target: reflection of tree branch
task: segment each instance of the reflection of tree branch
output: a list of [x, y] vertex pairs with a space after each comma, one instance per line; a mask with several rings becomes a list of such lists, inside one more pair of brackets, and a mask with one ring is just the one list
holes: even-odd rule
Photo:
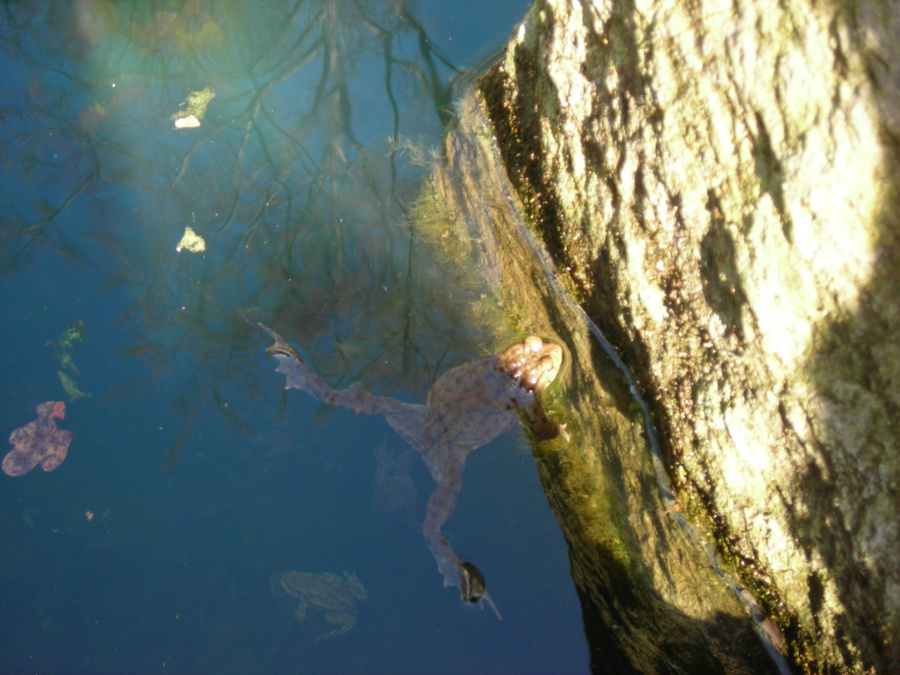
[[434, 103], [436, 112], [443, 123], [448, 124], [451, 118], [450, 89], [449, 84], [443, 86], [435, 63], [432, 54], [439, 58], [443, 63], [454, 71], [459, 72], [433, 45], [426, 31], [408, 10], [404, 1], [398, 7], [398, 13], [403, 22], [411, 26], [417, 37], [420, 54], [428, 69], [429, 75], [428, 80], [431, 85], [432, 99]]
[[[18, 251], [11, 253], [6, 253], [9, 257], [13, 258], [24, 253], [37, 239], [43, 229], [54, 222], [65, 210], [96, 178], [96, 174], [93, 173], [88, 175], [80, 185], [60, 204], [56, 207], [51, 209], [49, 213], [43, 218], [37, 222], [31, 223], [21, 228], [18, 233], [20, 239], [23, 235], [27, 235], [25, 242]], [[12, 206], [21, 222], [26, 222], [14, 204]]]
[[[42, 39], [40, 49], [28, 53], [20, 22], [4, 32], [5, 47], [19, 51], [27, 72], [58, 70], [65, 84], [37, 91], [21, 119], [49, 119], [42, 106], [59, 115], [54, 124], [68, 137], [58, 166], [34, 156], [32, 165], [57, 186], [74, 167], [87, 166], [84, 182], [52, 211], [10, 236], [41, 242], [48, 224], [61, 233], [75, 197], [127, 194], [135, 210], [113, 214], [128, 227], [114, 228], [103, 218], [84, 236], [82, 222], [73, 239], [81, 244], [102, 235], [101, 245], [115, 253], [106, 264], [111, 285], [125, 287], [136, 299], [122, 321], [143, 334], [140, 343], [158, 345], [167, 357], [154, 353], [153, 364], [170, 363], [175, 377], [189, 361], [198, 372], [183, 383], [188, 408], [208, 400], [215, 382], [235, 375], [228, 362], [238, 350], [249, 348], [256, 320], [282, 318], [305, 345], [321, 341], [342, 346], [340, 355], [321, 347], [314, 358], [338, 377], [357, 377], [392, 387], [417, 387], [437, 368], [430, 346], [446, 349], [460, 328], [444, 319], [449, 299], [430, 285], [445, 286], [445, 279], [430, 279], [413, 238], [406, 202], [418, 185], [399, 151], [383, 157], [384, 137], [399, 139], [410, 117], [406, 103], [412, 90], [444, 120], [448, 94], [440, 75], [447, 63], [404, 3], [355, 0], [295, 0], [239, 17], [228, 2], [194, 6], [180, 14], [146, 3], [109, 5], [122, 16], [117, 31], [89, 49], [73, 29], [64, 39]], [[215, 86], [217, 97], [200, 130], [167, 133], [172, 104], [197, 84]], [[186, 222], [210, 241], [203, 257], [174, 253], [174, 240]], [[375, 74], [380, 86], [361, 95], [357, 85]], [[372, 108], [378, 110], [384, 130], [372, 131]], [[220, 36], [204, 43], [203, 35]]]
[[186, 409], [190, 411], [183, 419], [179, 432], [175, 440], [172, 444], [161, 466], [161, 470], [166, 472], [174, 470], [175, 462], [182, 448], [184, 441], [190, 430], [199, 412], [200, 408], [195, 403], [186, 402], [190, 404]]

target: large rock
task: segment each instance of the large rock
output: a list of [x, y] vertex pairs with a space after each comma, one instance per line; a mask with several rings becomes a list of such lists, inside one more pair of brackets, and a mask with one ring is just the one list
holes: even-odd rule
[[[659, 454], [644, 423], [644, 413], [622, 371], [601, 347], [580, 309], [560, 289], [542, 246], [525, 227], [522, 208], [502, 167], [487, 119], [472, 92], [457, 103], [457, 122], [446, 137], [446, 162], [435, 169], [433, 191], [422, 199], [414, 212], [419, 234], [437, 254], [442, 276], [454, 276], [454, 287], [474, 299], [472, 321], [508, 338], [510, 331], [536, 332], [560, 339], [570, 350], [559, 384], [542, 398], [554, 418], [567, 424], [570, 438], [534, 443], [535, 458], [544, 489], [569, 544], [572, 576], [580, 596], [593, 664], [597, 672], [758, 674], [777, 670], [753, 628], [764, 618], [743, 599], [747, 592], [726, 576], [676, 507]], [[485, 281], [496, 291], [485, 295]], [[498, 315], [495, 299], [500, 299], [502, 313]], [[495, 323], [500, 315], [506, 318], [502, 326]]]
[[[728, 573], [753, 594], [784, 634], [788, 659], [804, 672], [893, 672], [900, 660], [900, 422], [900, 253], [898, 155], [900, 132], [900, 5], [891, 2], [827, 3], [776, 1], [688, 3], [665, 0], [572, 2], [540, 0], [517, 29], [501, 63], [482, 77], [447, 144], [451, 160], [458, 159], [463, 136], [484, 148], [494, 142], [517, 201], [545, 244], [562, 279], [634, 371], [660, 430], [662, 454], [684, 514], [713, 542]], [[642, 441], [635, 437], [635, 411], [613, 393], [606, 408], [622, 418], [592, 436], [594, 458], [563, 448], [564, 459], [538, 459], [544, 482], [573, 550], [573, 567], [590, 632], [625, 616], [622, 599], [606, 597], [582, 576], [594, 565], [609, 584], [639, 575], [615, 554], [620, 541], [649, 571], [642, 590], [683, 617], [739, 617], [710, 574], [676, 580], [671, 547], [679, 536], [654, 499], [633, 492], [648, 482], [636, 478], [627, 458]], [[690, 657], [636, 655], [665, 649], [648, 629], [642, 648], [625, 637], [611, 650], [639, 669], [692, 669]], [[605, 489], [633, 510], [619, 540], [590, 533]], [[496, 197], [480, 216], [498, 220], [493, 237], [480, 237], [477, 254], [505, 279], [516, 278], [499, 258], [506, 245]], [[685, 621], [679, 630], [700, 630], [713, 644], [727, 623]], [[576, 496], [572, 481], [604, 464], [603, 479]], [[567, 338], [566, 319], [547, 310], [546, 327]], [[468, 104], [486, 112], [490, 127], [466, 118]], [[469, 188], [486, 195], [485, 175], [476, 175]], [[541, 273], [523, 270], [520, 278], [541, 285]], [[715, 663], [729, 667], [728, 654], [713, 647]], [[437, 178], [436, 187], [453, 201], [453, 190]], [[691, 603], [682, 592], [706, 584]], [[584, 355], [572, 344], [577, 375]], [[629, 526], [639, 542], [626, 542]], [[637, 517], [642, 498], [648, 515]], [[594, 639], [595, 661], [603, 647]]]

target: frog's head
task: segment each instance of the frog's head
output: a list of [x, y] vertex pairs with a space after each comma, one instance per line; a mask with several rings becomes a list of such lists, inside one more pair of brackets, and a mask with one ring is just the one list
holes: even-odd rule
[[534, 397], [532, 401], [513, 399], [513, 405], [523, 411], [528, 419], [532, 430], [539, 439], [547, 440], [562, 436], [567, 442], [570, 438], [563, 425], [558, 424], [546, 416], [541, 404], [541, 396], [553, 383], [561, 370], [564, 359], [564, 349], [560, 344], [531, 334], [523, 340], [509, 346], [498, 354], [496, 369], [509, 377], [523, 390]]
[[521, 387], [532, 393], [541, 394], [553, 383], [563, 363], [563, 348], [558, 343], [543, 339], [535, 335], [530, 335], [523, 340], [511, 345], [498, 354], [497, 368], [516, 380]]

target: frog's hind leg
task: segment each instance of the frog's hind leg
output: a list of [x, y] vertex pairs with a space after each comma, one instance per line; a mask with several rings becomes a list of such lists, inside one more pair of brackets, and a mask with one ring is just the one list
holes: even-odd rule
[[354, 627], [357, 618], [351, 614], [336, 613], [330, 612], [325, 614], [325, 619], [329, 624], [339, 625], [336, 629], [317, 637], [314, 644], [327, 639], [347, 633]]

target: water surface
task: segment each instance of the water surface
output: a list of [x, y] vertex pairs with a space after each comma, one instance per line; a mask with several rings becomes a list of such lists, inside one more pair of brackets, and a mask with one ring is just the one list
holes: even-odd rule
[[[420, 243], [409, 217], [447, 119], [451, 78], [499, 48], [527, 7], [524, 2], [419, 4], [335, 2], [204, 3], [113, 3], [84, 1], [62, 9], [55, 3], [10, 6], [3, 25], [2, 196], [0, 203], [0, 428], [5, 434], [33, 419], [36, 404], [66, 400], [68, 413], [58, 426], [74, 431], [69, 455], [57, 471], [4, 479], [0, 495], [0, 669], [9, 672], [414, 672], [580, 672], [587, 669], [587, 649], [563, 539], [540, 487], [530, 450], [520, 429], [477, 451], [469, 460], [458, 508], [445, 528], [460, 552], [477, 560], [504, 618], [461, 604], [455, 589], [445, 589], [419, 531], [374, 507], [375, 448], [401, 453], [402, 442], [383, 421], [331, 410], [295, 392], [285, 396], [256, 321], [273, 324], [335, 386], [358, 386], [417, 402], [440, 373], [494, 348], [496, 327], [474, 319], [475, 289], [461, 288]], [[351, 633], [314, 644], [322, 622], [297, 625], [269, 593], [269, 576], [290, 569], [312, 572], [355, 572], [370, 591]], [[420, 512], [434, 484], [419, 461], [411, 465]], [[206, 243], [203, 251], [176, 250], [188, 227]], [[62, 347], [61, 334], [76, 321], [84, 322], [84, 338]], [[192, 113], [200, 126], [174, 128]], [[192, 97], [208, 89], [204, 108]], [[67, 392], [59, 373], [72, 378]]]

